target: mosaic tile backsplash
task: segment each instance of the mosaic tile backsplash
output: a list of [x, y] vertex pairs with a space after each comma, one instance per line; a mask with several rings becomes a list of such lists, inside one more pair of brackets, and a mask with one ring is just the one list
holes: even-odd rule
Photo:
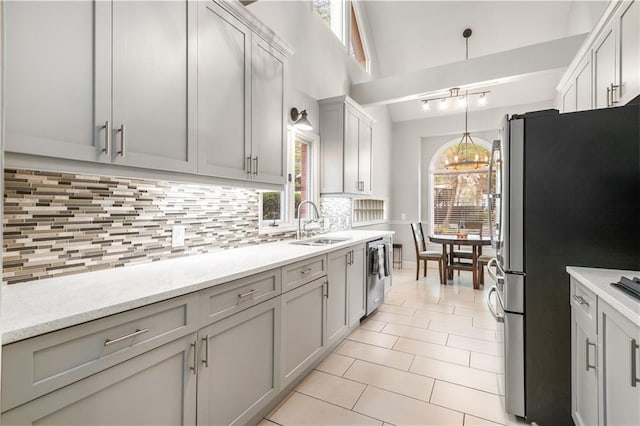
[[[4, 171], [5, 185], [3, 264], [3, 281], [9, 284], [32, 280], [148, 262], [294, 237], [294, 233], [258, 235], [258, 191], [241, 188], [71, 174], [8, 169]], [[175, 249], [171, 247], [171, 234], [173, 225], [184, 225], [186, 229], [185, 246]]]

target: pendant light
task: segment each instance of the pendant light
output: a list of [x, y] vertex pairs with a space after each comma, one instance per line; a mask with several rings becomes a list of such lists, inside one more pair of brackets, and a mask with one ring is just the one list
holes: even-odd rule
[[[464, 95], [459, 97], [464, 100], [465, 114], [465, 128], [460, 141], [456, 147], [450, 149], [451, 153], [453, 157], [453, 161], [445, 160], [445, 168], [456, 170], [463, 170], [483, 168], [488, 166], [489, 160], [486, 155], [480, 158], [480, 152], [479, 148], [475, 143], [468, 130], [468, 104], [467, 99], [469, 94], [466, 90]], [[463, 33], [463, 37], [465, 38], [466, 50], [465, 60], [468, 60], [468, 41], [472, 33], [472, 29], [466, 28]]]

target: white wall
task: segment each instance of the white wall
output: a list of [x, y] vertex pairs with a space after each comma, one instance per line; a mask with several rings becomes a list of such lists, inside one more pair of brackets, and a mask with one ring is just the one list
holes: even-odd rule
[[[403, 244], [404, 261], [415, 262], [414, 244], [409, 224], [416, 221], [422, 221], [425, 225], [429, 220], [425, 212], [428, 212], [428, 187], [424, 186], [428, 180], [428, 167], [433, 155], [442, 145], [463, 132], [464, 128], [464, 114], [392, 123], [391, 184], [392, 203], [390, 211], [390, 229], [396, 232], [393, 240]], [[553, 101], [476, 111], [469, 115], [469, 130], [473, 136], [477, 135], [491, 141], [496, 135], [502, 119], [505, 115], [552, 108]]]
[[567, 36], [570, 35], [591, 32], [609, 2], [607, 1], [574, 1], [571, 4], [568, 16], [567, 29]]

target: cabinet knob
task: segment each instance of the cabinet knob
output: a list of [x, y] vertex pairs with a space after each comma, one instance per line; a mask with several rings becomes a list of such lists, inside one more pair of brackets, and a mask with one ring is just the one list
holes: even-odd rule
[[636, 387], [638, 382], [640, 382], [640, 378], [637, 377], [637, 359], [636, 357], [637, 351], [640, 347], [637, 343], [636, 339], [630, 339], [631, 371], [631, 386]]

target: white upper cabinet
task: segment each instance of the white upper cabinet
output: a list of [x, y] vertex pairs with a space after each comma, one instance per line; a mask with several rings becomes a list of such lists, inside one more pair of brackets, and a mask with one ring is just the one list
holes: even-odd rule
[[285, 86], [285, 56], [259, 36], [255, 35], [252, 52], [252, 121], [251, 137], [252, 145], [252, 173], [256, 180], [267, 183], [284, 184], [286, 179], [286, 149]]
[[102, 152], [109, 137], [103, 125], [110, 120], [111, 96], [111, 60], [110, 56], [111, 34], [111, 6], [104, 2], [30, 2], [9, 1], [4, 3], [6, 95], [5, 99], [6, 125], [5, 149], [9, 151], [92, 161], [105, 161], [109, 158]]
[[619, 103], [624, 105], [640, 94], [640, 1], [636, 0], [623, 3], [614, 18], [617, 27], [618, 45], [618, 55], [619, 53], [618, 66], [617, 83], [619, 87], [617, 94]]
[[576, 111], [576, 87], [575, 82], [567, 86], [562, 96], [562, 102], [563, 112], [572, 112]]
[[113, 127], [114, 134], [113, 153], [114, 163], [171, 171], [196, 172], [196, 106], [195, 75], [196, 65], [195, 46], [196, 4], [185, 0], [155, 0], [145, 2], [113, 1]]
[[286, 57], [292, 53], [287, 45], [236, 1], [153, 0], [149, 1], [12, 1], [5, 4], [6, 46], [6, 150], [11, 152], [195, 174], [284, 185], [286, 179], [286, 118], [285, 113]]
[[321, 170], [321, 193], [339, 193], [363, 195], [370, 195], [372, 191], [372, 133], [373, 119], [365, 113], [357, 103], [346, 96], [341, 96], [320, 101]]
[[251, 155], [251, 140], [249, 136], [250, 116], [250, 103], [251, 47], [251, 33], [249, 28], [217, 4], [213, 2], [200, 2], [198, 8], [198, 133], [198, 173], [202, 174], [240, 179], [246, 179], [248, 174], [248, 159]]
[[[625, 105], [640, 94], [640, 11], [639, 0], [623, 0], [621, 1], [611, 1], [605, 12], [565, 74], [558, 87], [563, 97], [563, 112]], [[566, 95], [572, 90], [576, 91], [575, 110], [572, 100], [566, 99]]]

